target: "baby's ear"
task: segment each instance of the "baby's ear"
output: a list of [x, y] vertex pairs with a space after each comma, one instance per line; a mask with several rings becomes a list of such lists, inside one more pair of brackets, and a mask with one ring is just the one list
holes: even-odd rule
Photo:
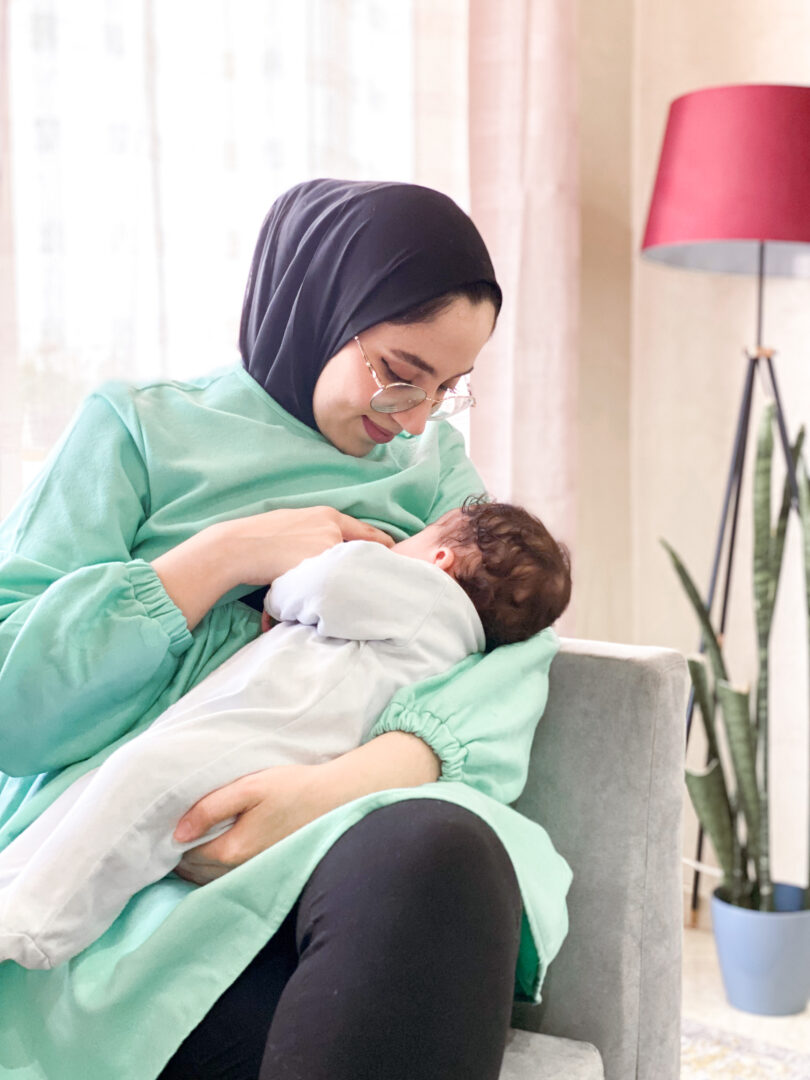
[[450, 546], [441, 546], [434, 551], [433, 563], [441, 569], [449, 573], [451, 572], [455, 562], [455, 552]]

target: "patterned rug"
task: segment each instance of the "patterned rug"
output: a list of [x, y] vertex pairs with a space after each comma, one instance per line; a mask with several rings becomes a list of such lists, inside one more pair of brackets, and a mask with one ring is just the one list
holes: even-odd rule
[[808, 1034], [809, 1045], [807, 1054], [750, 1039], [715, 1028], [706, 1027], [695, 1021], [682, 1019], [682, 1037], [681, 1080], [810, 1080], [810, 1030]]

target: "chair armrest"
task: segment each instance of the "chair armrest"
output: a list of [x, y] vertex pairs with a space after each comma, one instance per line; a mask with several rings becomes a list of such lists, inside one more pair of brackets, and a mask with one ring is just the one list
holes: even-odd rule
[[547, 975], [541, 1006], [516, 1005], [514, 1026], [589, 1042], [600, 1048], [608, 1080], [677, 1080], [679, 1072], [682, 926], [682, 804], [688, 672], [683, 656], [671, 650], [565, 639], [551, 669], [549, 700], [533, 745], [528, 782], [515, 808], [543, 825], [575, 874], [569, 895], [570, 933]]

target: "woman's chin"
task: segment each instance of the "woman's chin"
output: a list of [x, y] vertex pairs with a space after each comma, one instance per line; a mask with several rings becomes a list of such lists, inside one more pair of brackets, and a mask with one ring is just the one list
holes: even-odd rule
[[360, 458], [364, 457], [371, 453], [378, 444], [367, 437], [361, 426], [359, 432], [337, 436], [329, 441], [344, 455]]
[[[365, 416], [361, 415], [349, 422], [340, 425], [318, 424], [318, 430], [335, 448], [345, 455], [360, 458], [364, 457], [371, 453], [376, 446], [390, 442], [394, 435], [387, 438], [383, 436], [389, 433], [368, 424]], [[316, 425], [318, 420], [316, 415]]]

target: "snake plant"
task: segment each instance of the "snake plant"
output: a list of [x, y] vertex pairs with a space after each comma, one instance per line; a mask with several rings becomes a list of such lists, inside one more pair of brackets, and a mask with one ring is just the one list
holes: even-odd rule
[[[791, 504], [790, 480], [785, 480], [781, 505], [774, 527], [771, 522], [771, 480], [775, 407], [771, 404], [765, 408], [759, 429], [754, 474], [753, 515], [754, 519], [753, 582], [758, 657], [758, 673], [753, 707], [749, 690], [731, 685], [720, 641], [712, 626], [710, 614], [687, 569], [675, 551], [663, 541], [700, 624], [709, 663], [701, 656], [688, 659], [695, 700], [706, 732], [709, 761], [703, 770], [686, 770], [686, 785], [700, 822], [712, 842], [723, 876], [719, 895], [734, 905], [765, 911], [773, 911], [773, 886], [770, 869], [770, 822], [768, 780], [769, 742], [768, 692], [769, 688], [769, 642], [783, 557], [786, 530]], [[791, 451], [799, 485], [799, 512], [802, 525], [807, 598], [808, 648], [810, 652], [810, 481], [801, 459], [804, 431], [803, 427]], [[804, 907], [810, 909], [810, 883], [804, 895]], [[724, 735], [726, 753], [721, 752], [721, 739]], [[810, 849], [810, 825], [808, 821], [808, 844]]]

